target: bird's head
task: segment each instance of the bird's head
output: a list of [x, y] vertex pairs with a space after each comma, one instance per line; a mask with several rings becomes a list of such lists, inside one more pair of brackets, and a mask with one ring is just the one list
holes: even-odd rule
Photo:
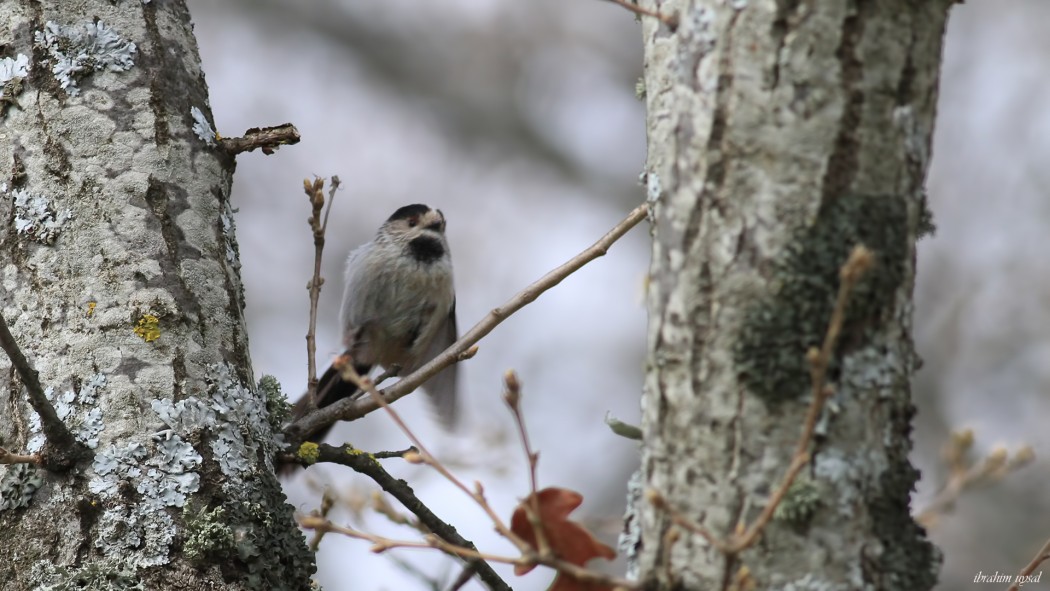
[[380, 229], [380, 237], [405, 246], [412, 257], [421, 263], [431, 263], [445, 256], [448, 251], [448, 247], [445, 237], [445, 218], [441, 211], [422, 204], [412, 204], [401, 207], [390, 216]]

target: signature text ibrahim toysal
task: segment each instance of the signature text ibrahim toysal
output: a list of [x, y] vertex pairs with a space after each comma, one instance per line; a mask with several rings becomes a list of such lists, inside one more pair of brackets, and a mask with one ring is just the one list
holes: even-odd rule
[[1013, 583], [1019, 586], [1019, 587], [1029, 583], [1039, 583], [1042, 573], [1042, 571], [1028, 575], [1019, 575], [1004, 573], [997, 571], [992, 574], [986, 574], [982, 571], [978, 571], [973, 580], [974, 583]]

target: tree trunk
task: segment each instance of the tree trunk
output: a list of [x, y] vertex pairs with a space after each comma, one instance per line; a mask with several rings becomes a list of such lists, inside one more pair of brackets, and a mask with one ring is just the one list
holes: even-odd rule
[[[265, 395], [253, 385], [229, 195], [234, 162], [214, 146], [205, 114], [211, 111], [187, 9], [181, 0], [83, 2], [7, 0], [0, 3], [0, 46], [3, 118], [0, 139], [0, 218], [8, 225], [0, 235], [0, 310], [41, 379], [57, 412], [91, 454], [68, 472], [48, 472], [19, 463], [0, 467], [0, 580], [4, 589], [307, 589], [314, 566], [271, 468], [276, 442]], [[26, 402], [24, 385], [5, 355], [0, 355], [0, 446], [33, 454], [43, 445], [40, 420]]]
[[917, 361], [910, 336], [916, 240], [929, 223], [923, 187], [934, 120], [940, 53], [949, 2], [794, 0], [769, 2], [681, 0], [647, 7], [679, 16], [676, 29], [643, 18], [649, 148], [646, 183], [655, 208], [649, 307], [649, 361], [643, 405], [643, 481], [674, 508], [723, 539], [755, 520], [785, 475], [811, 399], [811, 382], [804, 354], [823, 340], [839, 284], [838, 270], [859, 242], [875, 252], [875, 263], [852, 297], [829, 377], [836, 393], [824, 411], [808, 463], [755, 547], [729, 558], [697, 534], [673, 525], [668, 511], [647, 503], [641, 513], [640, 576], [655, 589], [846, 589], [919, 591], [934, 586], [940, 556], [909, 515], [909, 497], [918, 473], [906, 459], [910, 448], [910, 380]]

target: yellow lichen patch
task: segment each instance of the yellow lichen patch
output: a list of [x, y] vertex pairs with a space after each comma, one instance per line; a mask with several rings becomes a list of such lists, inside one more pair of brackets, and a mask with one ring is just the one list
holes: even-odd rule
[[93, 301], [92, 302], [88, 302], [87, 307], [87, 312], [86, 314], [88, 318], [92, 317], [94, 312], [97, 305], [97, 303]]
[[319, 457], [319, 448], [318, 444], [311, 442], [303, 442], [298, 449], [298, 456], [308, 464], [312, 464], [316, 463]]
[[159, 319], [151, 314], [146, 314], [139, 319], [134, 329], [135, 334], [141, 338], [146, 342], [152, 342], [160, 338]]
[[373, 454], [356, 448], [351, 445], [348, 445], [346, 451], [347, 455], [360, 456], [367, 456], [373, 462], [378, 464], [378, 461]]

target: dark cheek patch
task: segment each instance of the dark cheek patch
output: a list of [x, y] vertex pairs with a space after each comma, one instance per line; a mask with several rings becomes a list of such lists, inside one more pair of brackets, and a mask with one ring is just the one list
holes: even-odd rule
[[438, 260], [445, 254], [445, 250], [439, 239], [429, 236], [424, 235], [411, 240], [408, 244], [410, 254], [416, 260], [422, 263], [432, 263]]

